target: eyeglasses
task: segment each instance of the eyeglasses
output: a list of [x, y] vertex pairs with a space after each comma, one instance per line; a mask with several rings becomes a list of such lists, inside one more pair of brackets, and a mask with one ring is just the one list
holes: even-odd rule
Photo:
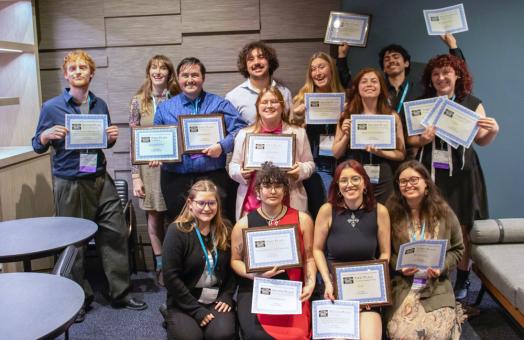
[[340, 178], [338, 182], [339, 185], [343, 185], [344, 186], [350, 183], [353, 185], [358, 185], [361, 183], [362, 179], [362, 177], [360, 176], [353, 176], [349, 178], [343, 177], [345, 178]]
[[215, 200], [206, 201], [200, 200], [194, 200], [191, 202], [194, 202], [199, 209], [203, 209], [207, 206], [206, 205], [211, 209], [213, 209], [217, 207], [217, 201]]
[[398, 182], [400, 187], [404, 187], [407, 186], [408, 182], [411, 185], [417, 185], [421, 177], [415, 176], [411, 176], [413, 177], [399, 179]]
[[283, 190], [284, 189], [284, 185], [280, 183], [262, 183], [261, 186], [264, 189], [269, 191], [270, 190], [274, 189], [275, 191], [279, 190]]
[[281, 103], [279, 100], [263, 100], [265, 101], [261, 101], [259, 104], [263, 106], [275, 106]]

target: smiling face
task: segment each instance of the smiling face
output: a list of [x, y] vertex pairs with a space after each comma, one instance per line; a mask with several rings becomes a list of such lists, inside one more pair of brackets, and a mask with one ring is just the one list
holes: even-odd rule
[[154, 86], [167, 86], [167, 85], [169, 78], [169, 70], [165, 63], [159, 60], [154, 60], [151, 64], [150, 68], [149, 69], [149, 75], [151, 82]]
[[273, 93], [268, 91], [262, 95], [259, 101], [258, 107], [258, 111], [263, 124], [266, 123], [279, 121], [282, 119], [283, 107], [283, 103], [279, 101], [279, 98]]
[[246, 64], [248, 73], [250, 78], [257, 79], [261, 79], [269, 76], [269, 66], [268, 61], [264, 55], [261, 49], [257, 48], [251, 50], [246, 59]]
[[218, 203], [216, 195], [214, 192], [206, 191], [197, 191], [195, 195], [192, 199], [188, 199], [188, 206], [190, 211], [197, 221], [198, 225], [208, 225], [213, 219], [216, 215], [218, 210]]
[[199, 96], [203, 88], [204, 78], [198, 64], [187, 64], [180, 67], [178, 78], [178, 82], [181, 89], [184, 94], [189, 98], [193, 99]]
[[405, 60], [401, 53], [393, 51], [389, 52], [386, 52], [383, 59], [383, 65], [384, 73], [390, 77], [399, 75], [400, 74], [405, 73], [405, 71], [409, 66], [409, 62]]
[[453, 67], [449, 66], [442, 67], [437, 67], [432, 70], [431, 75], [431, 80], [434, 88], [438, 96], [451, 96], [454, 94], [456, 81], [457, 81], [458, 77]]
[[340, 193], [344, 199], [345, 202], [360, 205], [363, 200], [363, 194], [365, 186], [365, 182], [361, 175], [351, 167], [343, 169], [338, 180], [338, 186]]
[[330, 85], [332, 77], [331, 74], [331, 68], [329, 62], [321, 58], [316, 58], [311, 62], [310, 69], [310, 74], [314, 84], [320, 91], [326, 91], [330, 90]]
[[358, 85], [358, 89], [359, 93], [362, 98], [378, 98], [381, 89], [380, 84], [379, 78], [375, 72], [366, 72], [361, 78]]
[[426, 193], [427, 185], [425, 181], [422, 177], [420, 173], [410, 167], [400, 173], [398, 183], [402, 196], [404, 196], [407, 201], [415, 201], [420, 200], [424, 197]]
[[84, 88], [88, 87], [91, 80], [94, 74], [92, 72], [87, 62], [81, 59], [76, 59], [76, 60], [68, 62], [65, 68], [64, 77], [68, 82], [71, 88]]

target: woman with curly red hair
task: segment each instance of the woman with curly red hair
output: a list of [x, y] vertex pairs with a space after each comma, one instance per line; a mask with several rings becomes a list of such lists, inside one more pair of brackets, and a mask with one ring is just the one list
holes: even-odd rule
[[[469, 231], [475, 219], [488, 219], [488, 212], [486, 188], [483, 174], [477, 154], [473, 147], [468, 148], [460, 147], [456, 149], [450, 147], [446, 142], [435, 136], [435, 127], [429, 125], [421, 135], [408, 137], [408, 144], [420, 148], [417, 157], [430, 172], [432, 177], [458, 218], [462, 227], [464, 242], [466, 248], [464, 256], [458, 265], [457, 278], [455, 289], [456, 299], [464, 299], [467, 294], [469, 268]], [[425, 89], [425, 97], [444, 96], [479, 114], [481, 118], [478, 122], [479, 130], [475, 138], [476, 145], [484, 146], [490, 144], [495, 138], [499, 131], [499, 127], [495, 119], [487, 116], [480, 99], [472, 95], [473, 80], [464, 61], [451, 55], [440, 55], [431, 59], [426, 66], [422, 79]]]

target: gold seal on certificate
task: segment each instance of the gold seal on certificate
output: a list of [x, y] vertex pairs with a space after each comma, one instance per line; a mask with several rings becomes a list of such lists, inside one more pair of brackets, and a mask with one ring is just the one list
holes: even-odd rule
[[108, 126], [108, 119], [107, 115], [99, 114], [65, 114], [65, 126], [68, 130], [65, 139], [65, 150], [84, 149], [96, 149], [107, 148], [107, 135], [106, 130]]
[[193, 115], [181, 115], [178, 117], [180, 126], [184, 153], [200, 153], [205, 149], [215, 144], [225, 138], [226, 133], [225, 129], [224, 118], [222, 114], [195, 114]]
[[131, 136], [132, 146], [132, 164], [146, 164], [151, 161], [173, 162], [177, 162], [181, 161], [179, 137], [178, 127], [175, 124], [170, 126], [138, 127], [132, 128]]
[[288, 170], [293, 167], [295, 160], [295, 143], [296, 136], [293, 134], [263, 134], [247, 133], [246, 138], [244, 152], [244, 169], [260, 169], [262, 164], [270, 160], [274, 165], [279, 167], [283, 170]]
[[324, 42], [331, 44], [339, 44], [346, 43], [351, 46], [366, 47], [370, 20], [370, 15], [342, 12], [337, 12], [331, 11], [326, 31]]
[[388, 262], [385, 260], [373, 260], [371, 261], [365, 261], [341, 263], [333, 263], [331, 268], [334, 279], [334, 286], [337, 299], [344, 300], [358, 301], [361, 305], [378, 306], [386, 306], [392, 304]]
[[299, 267], [303, 264], [300, 254], [298, 239], [298, 229], [296, 225], [283, 225], [275, 227], [261, 227], [247, 228], [243, 229], [244, 255], [244, 261], [246, 265], [246, 273], [259, 272], [263, 272], [271, 269], [276, 266], [280, 269]]

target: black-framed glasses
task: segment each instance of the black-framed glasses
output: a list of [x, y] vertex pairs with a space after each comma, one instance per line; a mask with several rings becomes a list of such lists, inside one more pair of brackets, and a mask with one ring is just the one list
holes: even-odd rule
[[212, 209], [216, 208], [218, 203], [217, 202], [216, 200], [208, 200], [210, 201], [202, 200], [193, 200], [193, 201], [199, 209], [203, 209], [207, 206], [206, 205], [211, 209]]
[[398, 180], [398, 183], [400, 187], [404, 187], [407, 186], [408, 182], [411, 185], [416, 185], [418, 184], [421, 177], [417, 176], [412, 176], [408, 178], [403, 178]]
[[338, 184], [344, 186], [350, 183], [355, 186], [360, 184], [362, 181], [362, 177], [360, 176], [356, 176], [356, 175], [348, 178], [346, 177], [341, 178], [338, 180]]

